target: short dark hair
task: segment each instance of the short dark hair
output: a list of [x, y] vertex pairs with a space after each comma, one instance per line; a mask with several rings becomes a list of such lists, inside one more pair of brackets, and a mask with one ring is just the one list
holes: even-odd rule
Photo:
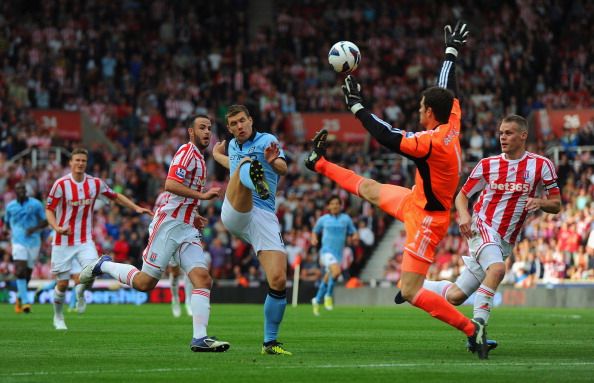
[[508, 115], [502, 119], [501, 123], [515, 123], [517, 126], [519, 131], [522, 132], [528, 132], [528, 125], [527, 120], [523, 117], [519, 115], [513, 114], [509, 114], [511, 115]]
[[245, 113], [247, 117], [251, 117], [249, 112], [246, 106], [238, 104], [236, 104], [229, 106], [229, 107], [226, 114], [225, 115], [225, 121], [226, 125], [228, 122], [228, 118], [236, 115], [242, 112], [244, 112]]
[[342, 202], [338, 195], [332, 195], [327, 199], [326, 204], [328, 205], [335, 199], [336, 199], [340, 202], [338, 203], [342, 203]]
[[188, 128], [192, 128], [196, 119], [199, 118], [204, 118], [209, 120], [210, 121], [211, 121], [210, 117], [208, 115], [200, 113], [200, 114], [193, 115], [187, 119], [187, 126]]
[[436, 120], [441, 123], [444, 124], [448, 122], [454, 100], [454, 95], [450, 90], [439, 87], [432, 87], [427, 89], [421, 94], [424, 99], [424, 104], [425, 108], [431, 108]]
[[75, 155], [79, 154], [83, 154], [88, 157], [88, 150], [83, 148], [76, 148], [72, 151], [71, 156], [71, 158]]

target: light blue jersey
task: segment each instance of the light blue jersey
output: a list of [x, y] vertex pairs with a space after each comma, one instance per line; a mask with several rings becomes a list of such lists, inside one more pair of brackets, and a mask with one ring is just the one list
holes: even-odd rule
[[346, 213], [341, 213], [337, 215], [326, 214], [320, 217], [316, 223], [313, 230], [318, 235], [322, 234], [320, 254], [328, 252], [334, 255], [339, 263], [342, 258], [343, 248], [344, 250], [347, 235], [351, 235], [355, 233], [356, 229], [350, 217]]
[[276, 143], [280, 149], [280, 158], [285, 159], [285, 155], [276, 137], [271, 134], [256, 132], [250, 139], [246, 140], [243, 144], [239, 144], [235, 138], [231, 139], [228, 148], [228, 154], [231, 174], [237, 169], [242, 159], [246, 157], [257, 160], [262, 164], [265, 175], [265, 180], [269, 187], [270, 193], [270, 197], [266, 200], [262, 200], [256, 192], [252, 190], [253, 201], [253, 205], [257, 207], [273, 213], [275, 212], [275, 198], [277, 186], [280, 177], [273, 169], [271, 165], [266, 160], [264, 154], [265, 149], [272, 143]]
[[12, 201], [7, 205], [4, 219], [10, 226], [12, 239], [12, 243], [21, 245], [27, 247], [36, 247], [41, 245], [41, 232], [37, 231], [27, 236], [26, 230], [32, 227], [38, 226], [40, 222], [46, 220], [45, 210], [43, 204], [35, 198], [27, 197], [26, 201], [22, 204], [15, 200]]

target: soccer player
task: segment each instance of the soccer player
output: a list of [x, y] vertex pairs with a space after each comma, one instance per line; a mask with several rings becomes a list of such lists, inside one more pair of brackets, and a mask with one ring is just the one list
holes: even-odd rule
[[264, 339], [261, 354], [284, 355], [291, 355], [277, 339], [287, 301], [286, 293], [287, 254], [283, 241], [279, 222], [275, 212], [275, 195], [279, 177], [288, 173], [284, 154], [276, 137], [270, 134], [257, 132], [253, 127], [253, 119], [244, 105], [231, 105], [226, 115], [227, 128], [234, 138], [229, 141], [228, 157], [225, 153], [225, 141], [218, 142], [213, 149], [213, 156], [218, 163], [230, 170], [230, 177], [221, 214], [222, 222], [231, 233], [243, 239], [251, 244], [266, 274], [269, 289], [264, 305]]
[[150, 291], [155, 287], [172, 258], [188, 275], [194, 287], [191, 298], [193, 325], [193, 335], [189, 348], [195, 352], [223, 352], [230, 348], [229, 343], [207, 335], [207, 328], [210, 315], [210, 291], [213, 283], [209, 273], [210, 260], [202, 247], [200, 231], [193, 225], [200, 200], [209, 200], [219, 196], [220, 188], [205, 190], [207, 171], [203, 151], [207, 149], [210, 141], [212, 123], [207, 115], [197, 115], [191, 119], [188, 129], [190, 140], [178, 149], [170, 165], [165, 185], [166, 196], [164, 203], [159, 206], [149, 227], [149, 241], [143, 253], [142, 272], [132, 265], [113, 262], [109, 256], [104, 255], [95, 262], [83, 268], [80, 277], [82, 283], [89, 283], [98, 275], [106, 273], [121, 282], [139, 291]]
[[[69, 163], [71, 172], [57, 180], [53, 185], [48, 196], [46, 207], [46, 214], [48, 223], [55, 233], [52, 243], [51, 264], [52, 272], [56, 277], [57, 282], [54, 292], [54, 327], [58, 330], [67, 330], [63, 314], [63, 305], [72, 267], [72, 260], [76, 257], [82, 268], [96, 261], [98, 256], [95, 244], [92, 237], [93, 213], [93, 208], [97, 198], [112, 200], [121, 205], [131, 209], [140, 214], [145, 213], [153, 215], [150, 210], [140, 207], [124, 195], [113, 192], [109, 186], [102, 180], [85, 173], [87, 165], [88, 153], [86, 149], [78, 148], [73, 150]], [[84, 291], [87, 286], [82, 283], [75, 286], [77, 297], [77, 308], [79, 312], [83, 312], [86, 306]]]
[[319, 236], [321, 233], [320, 264], [324, 270], [324, 275], [321, 281], [316, 295], [312, 300], [312, 305], [314, 316], [320, 316], [320, 304], [323, 298], [324, 307], [328, 310], [333, 310], [333, 290], [335, 282], [341, 273], [341, 268], [342, 256], [346, 241], [347, 236], [357, 236], [357, 231], [350, 216], [341, 212], [342, 206], [340, 198], [334, 195], [329, 198], [327, 203], [328, 213], [321, 216], [316, 223], [312, 231], [312, 238], [311, 242], [313, 246], [317, 246], [319, 242]]
[[12, 255], [14, 263], [17, 289], [17, 297], [15, 307], [15, 313], [30, 313], [31, 309], [31, 302], [29, 301], [27, 285], [31, 277], [32, 270], [38, 257], [41, 245], [41, 235], [40, 231], [47, 226], [47, 222], [44, 210], [43, 205], [39, 200], [27, 196], [27, 192], [25, 184], [21, 182], [15, 185], [16, 199], [11, 201], [7, 205], [4, 220], [7, 227], [11, 232], [11, 239]]
[[[528, 215], [539, 210], [556, 215], [561, 209], [561, 199], [554, 164], [548, 159], [525, 150], [528, 133], [528, 123], [523, 117], [516, 115], [509, 115], [502, 120], [499, 129], [502, 154], [482, 159], [475, 167], [456, 198], [455, 203], [459, 216], [460, 233], [468, 240], [470, 255], [462, 257], [466, 267], [455, 283], [446, 280], [440, 281], [424, 281], [424, 288], [439, 294], [455, 305], [460, 305], [475, 291], [473, 316], [488, 322], [495, 292], [506, 273], [505, 260], [511, 253]], [[473, 209], [474, 213], [472, 218], [468, 209], [469, 198], [481, 191]], [[544, 191], [546, 198], [535, 198], [538, 189]], [[403, 302], [400, 296], [396, 296], [397, 303]]]
[[193, 287], [187, 276], [181, 269], [179, 264], [178, 264], [172, 259], [168, 266], [168, 271], [170, 286], [172, 309], [172, 313], [174, 317], [181, 317], [181, 307], [179, 293], [179, 288], [180, 280], [183, 279], [184, 283], [185, 300], [184, 303], [185, 309], [188, 316], [192, 316], [191, 305], [191, 298]]
[[419, 107], [419, 120], [425, 130], [417, 133], [403, 131], [390, 125], [373, 114], [363, 106], [360, 86], [353, 76], [347, 76], [343, 90], [347, 106], [369, 132], [384, 146], [412, 160], [417, 166], [415, 186], [411, 189], [381, 183], [360, 176], [349, 170], [327, 161], [324, 157], [327, 133], [324, 129], [314, 137], [314, 148], [305, 162], [308, 168], [326, 176], [351, 193], [367, 200], [404, 223], [407, 236], [402, 265], [401, 290], [404, 299], [434, 317], [458, 329], [467, 335], [472, 346], [479, 350], [479, 358], [484, 359], [488, 357], [485, 326], [482, 318], [468, 319], [445, 299], [432, 291], [423, 288], [423, 282], [430, 266], [434, 260], [435, 248], [447, 232], [450, 219], [450, 209], [460, 176], [462, 158], [459, 140], [461, 111], [456, 92], [455, 64], [459, 50], [466, 41], [467, 35], [466, 25], [458, 22], [453, 31], [449, 25], [444, 28], [446, 41], [445, 58], [435, 87], [428, 88], [423, 92]]

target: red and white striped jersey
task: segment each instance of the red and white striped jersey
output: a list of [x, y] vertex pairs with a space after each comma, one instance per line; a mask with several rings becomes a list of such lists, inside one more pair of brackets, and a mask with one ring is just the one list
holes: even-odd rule
[[166, 204], [168, 196], [168, 192], [161, 192], [157, 197], [155, 201], [153, 209], [153, 213], [156, 213], [160, 207]]
[[[183, 184], [185, 186], [200, 192], [204, 189], [206, 182], [206, 164], [204, 158], [196, 146], [193, 143], [189, 142], [180, 147], [176, 153], [170, 165], [167, 178]], [[168, 192], [163, 192], [163, 196], [159, 196], [155, 205], [157, 209], [153, 220], [158, 220], [163, 214], [167, 215], [167, 219], [175, 219], [180, 220], [188, 224], [193, 224], [197, 208], [201, 200], [181, 196]]]
[[92, 240], [93, 214], [94, 206], [97, 198], [104, 197], [112, 200], [116, 198], [117, 194], [101, 179], [85, 174], [82, 182], [78, 183], [72, 178], [72, 174], [70, 173], [55, 181], [50, 191], [46, 204], [46, 208], [54, 212], [59, 226], [69, 225], [71, 231], [71, 235], [55, 235], [52, 241], [53, 245], [66, 245], [71, 246], [85, 243]]
[[538, 189], [544, 190], [547, 196], [561, 193], [557, 184], [557, 177], [553, 163], [549, 159], [530, 152], [526, 152], [519, 160], [507, 160], [504, 154], [483, 159], [474, 168], [461, 190], [468, 198], [479, 191], [483, 190], [473, 208], [475, 214], [482, 222], [498, 232], [502, 239], [512, 244], [516, 242], [528, 213], [525, 209], [528, 198], [534, 197]]

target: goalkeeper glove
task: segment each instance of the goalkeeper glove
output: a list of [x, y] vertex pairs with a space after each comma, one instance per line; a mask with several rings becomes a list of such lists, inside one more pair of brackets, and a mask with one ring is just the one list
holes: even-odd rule
[[365, 107], [362, 105], [361, 86], [357, 81], [352, 75], [348, 75], [345, 80], [345, 85], [342, 86], [342, 90], [344, 94], [345, 98], [345, 102], [348, 108], [354, 114]]
[[458, 51], [466, 42], [469, 32], [466, 27], [466, 24], [458, 21], [453, 31], [450, 25], [446, 25], [444, 28], [444, 35], [446, 46], [446, 54], [449, 53], [454, 54], [457, 58]]

